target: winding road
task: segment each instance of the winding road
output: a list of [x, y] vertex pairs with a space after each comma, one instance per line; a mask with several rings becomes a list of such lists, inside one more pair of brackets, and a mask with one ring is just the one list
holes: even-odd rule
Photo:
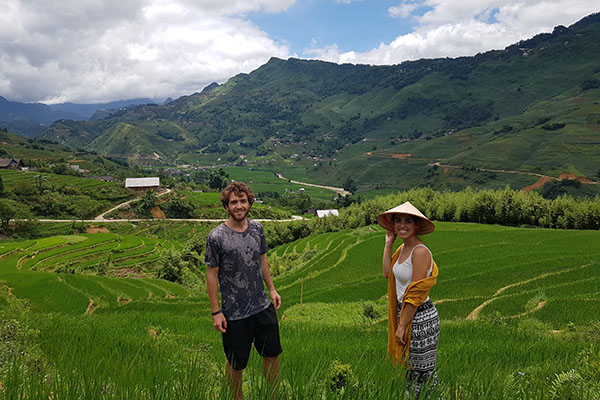
[[[219, 219], [179, 219], [171, 218], [159, 219], [155, 218], [149, 219], [140, 218], [130, 219], [109, 219], [105, 218], [105, 215], [117, 209], [124, 207], [132, 202], [139, 200], [139, 198], [136, 198], [122, 203], [106, 211], [92, 219], [86, 219], [82, 220], [78, 219], [39, 219], [36, 221], [49, 223], [72, 222], [74, 221], [87, 223], [100, 222], [105, 223], [128, 222], [161, 221], [165, 220], [179, 222], [221, 222], [226, 220], [225, 218]], [[278, 220], [270, 219], [254, 219], [255, 221], [264, 222], [289, 222], [305, 219], [300, 216], [293, 215], [291, 218]], [[168, 189], [156, 195], [159, 197], [170, 193], [173, 189]]]
[[292, 180], [285, 178], [282, 174], [278, 173], [275, 173], [277, 177], [283, 180], [289, 181], [291, 183], [307, 186], [321, 188], [333, 191], [341, 195], [342, 196], [352, 195], [352, 193], [342, 188], [336, 187], [317, 184], [314, 184]]
[[[105, 222], [112, 221], [114, 220], [106, 220], [105, 215], [115, 210], [123, 207], [135, 201], [139, 201], [139, 198], [134, 198], [134, 199], [127, 201], [116, 206], [104, 212], [96, 217], [92, 220], [89, 221]], [[157, 198], [158, 197], [168, 194], [173, 190], [169, 188], [168, 188], [164, 191], [156, 194]]]

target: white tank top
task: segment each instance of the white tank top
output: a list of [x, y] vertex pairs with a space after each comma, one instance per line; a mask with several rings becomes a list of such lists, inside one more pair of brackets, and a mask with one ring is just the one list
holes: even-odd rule
[[[402, 302], [402, 299], [407, 288], [412, 281], [413, 266], [412, 263], [412, 254], [415, 248], [420, 246], [425, 248], [430, 253], [431, 259], [431, 264], [427, 274], [428, 277], [431, 276], [433, 264], [433, 258], [430, 250], [426, 246], [422, 244], [417, 244], [412, 250], [410, 254], [406, 260], [401, 263], [398, 262], [400, 257], [396, 261], [394, 265], [392, 270], [395, 278], [396, 284], [396, 293], [399, 304]], [[429, 297], [426, 299], [429, 300]]]

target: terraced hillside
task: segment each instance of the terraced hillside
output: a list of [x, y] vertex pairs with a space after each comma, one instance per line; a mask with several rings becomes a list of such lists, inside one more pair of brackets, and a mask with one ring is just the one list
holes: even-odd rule
[[[178, 285], [146, 277], [130, 278], [51, 272], [67, 261], [86, 270], [91, 253], [102, 260], [109, 251], [116, 270], [128, 267], [125, 260], [136, 260], [139, 266], [152, 255], [144, 250], [166, 243], [120, 231], [1, 243], [0, 248], [0, 308], [6, 316], [20, 299], [29, 302], [28, 320], [39, 330], [36, 359], [46, 379], [38, 379], [38, 372], [27, 368], [27, 360], [10, 366], [0, 389], [8, 397], [39, 395], [73, 398], [150, 399], [213, 398], [227, 396], [220, 336], [211, 326], [208, 301], [204, 293], [193, 293]], [[481, 399], [522, 399], [523, 392], [536, 399], [587, 398], [598, 390], [594, 367], [600, 360], [598, 348], [589, 345], [600, 343], [600, 264], [599, 231], [530, 229], [459, 223], [438, 223], [436, 232], [424, 238], [432, 250], [441, 272], [437, 284], [430, 293], [442, 319], [438, 369], [442, 398]], [[405, 398], [403, 376], [385, 360], [387, 334], [386, 283], [380, 272], [384, 237], [382, 229], [373, 227], [315, 235], [272, 249], [269, 255], [277, 287], [284, 301], [280, 313], [283, 345], [281, 387], [285, 399], [328, 398], [378, 399]], [[260, 359], [253, 353], [247, 375], [246, 398], [257, 399], [268, 397], [268, 389], [261, 377]], [[330, 382], [337, 382], [331, 371], [341, 371], [345, 383], [338, 387]]]
[[[125, 188], [123, 184], [69, 175], [63, 175], [47, 172], [29, 172], [1, 169], [0, 176], [4, 186], [3, 197], [10, 203], [36, 217], [66, 219], [85, 219], [92, 218], [116, 205], [134, 197], [132, 193]], [[13, 215], [7, 218], [15, 218]]]
[[[439, 227], [435, 234], [425, 238], [440, 268], [438, 283], [431, 295], [445, 320], [473, 320], [498, 314], [501, 319], [516, 319], [531, 314], [556, 329], [564, 329], [568, 323], [585, 324], [590, 321], [590, 315], [600, 316], [600, 251], [595, 244], [600, 238], [597, 232], [581, 231], [534, 230], [470, 224], [450, 224], [438, 223]], [[274, 250], [277, 259], [301, 259], [303, 253], [311, 250], [315, 251], [314, 257], [304, 262], [298, 262], [296, 267], [276, 279], [287, 305], [299, 303], [300, 288], [303, 284], [303, 302], [342, 302], [381, 301], [386, 292], [386, 281], [382, 279], [380, 270], [383, 236], [380, 230], [367, 229], [347, 232], [312, 236]]]
[[188, 296], [188, 291], [181, 286], [170, 282], [153, 278], [152, 269], [159, 256], [158, 250], [163, 242], [154, 238], [105, 233], [57, 236], [35, 240], [12, 242], [7, 241], [0, 245], [0, 280], [5, 281], [14, 296], [27, 299], [33, 310], [41, 312], [62, 312], [71, 314], [90, 313], [99, 307], [111, 307], [137, 300], [145, 300], [156, 297], [162, 299]]

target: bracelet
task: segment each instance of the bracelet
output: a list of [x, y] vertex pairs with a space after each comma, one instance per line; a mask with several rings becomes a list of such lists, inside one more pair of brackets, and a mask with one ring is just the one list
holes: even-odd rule
[[216, 311], [211, 313], [212, 315], [213, 316], [218, 315], [216, 314], [222, 313], [221, 309], [220, 309]]

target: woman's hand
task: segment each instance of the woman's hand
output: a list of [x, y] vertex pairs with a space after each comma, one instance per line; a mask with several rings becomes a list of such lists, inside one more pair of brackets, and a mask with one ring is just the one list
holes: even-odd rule
[[386, 231], [386, 235], [385, 242], [386, 246], [392, 246], [395, 241], [397, 236], [393, 231], [388, 230]]
[[395, 334], [396, 341], [398, 344], [405, 345], [406, 343], [404, 338], [406, 329], [406, 325], [400, 324], [399, 323], [396, 331]]

